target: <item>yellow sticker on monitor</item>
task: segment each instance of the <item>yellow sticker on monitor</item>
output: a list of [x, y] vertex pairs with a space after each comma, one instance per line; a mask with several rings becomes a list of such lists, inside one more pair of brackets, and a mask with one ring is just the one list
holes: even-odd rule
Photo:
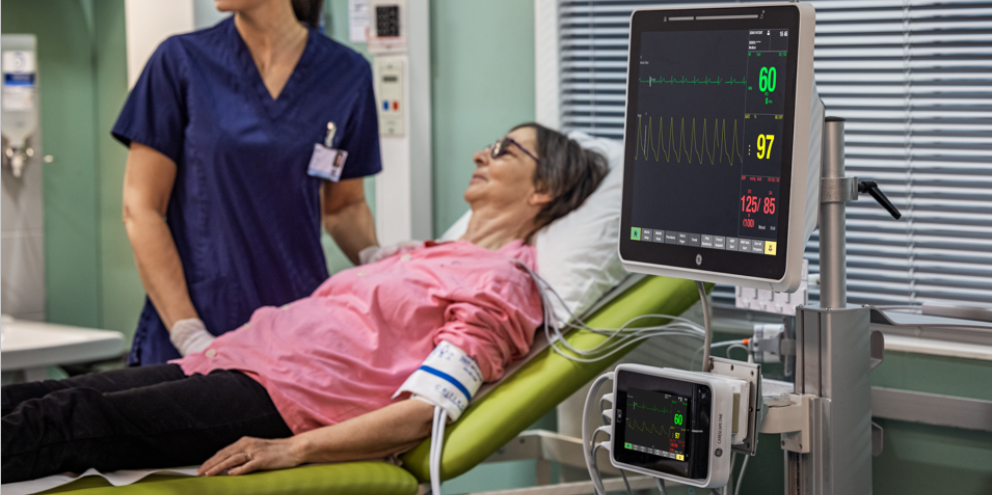
[[680, 454], [679, 453], [676, 457], [676, 458], [678, 461], [682, 461], [684, 460], [684, 456]]
[[765, 249], [764, 254], [769, 255], [776, 255], [776, 248], [777, 243], [774, 241], [765, 241]]

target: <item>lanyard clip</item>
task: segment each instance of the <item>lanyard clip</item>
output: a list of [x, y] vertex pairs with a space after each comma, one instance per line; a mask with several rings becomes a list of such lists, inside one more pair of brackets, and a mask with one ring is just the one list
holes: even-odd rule
[[333, 139], [335, 136], [337, 128], [334, 122], [328, 122], [327, 126], [327, 130], [324, 142], [324, 146], [327, 148], [333, 148]]

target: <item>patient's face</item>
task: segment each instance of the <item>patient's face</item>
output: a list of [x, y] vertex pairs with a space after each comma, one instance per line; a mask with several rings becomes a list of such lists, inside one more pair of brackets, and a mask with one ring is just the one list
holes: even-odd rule
[[[506, 146], [507, 152], [497, 158], [492, 158], [490, 148], [486, 148], [475, 153], [473, 157], [476, 169], [464, 194], [465, 200], [473, 205], [474, 210], [483, 204], [501, 207], [525, 206], [535, 193], [533, 178], [537, 164], [534, 159], [514, 145]], [[532, 155], [537, 156], [537, 143], [536, 132], [533, 128], [525, 127], [513, 131], [507, 135], [529, 151]]]

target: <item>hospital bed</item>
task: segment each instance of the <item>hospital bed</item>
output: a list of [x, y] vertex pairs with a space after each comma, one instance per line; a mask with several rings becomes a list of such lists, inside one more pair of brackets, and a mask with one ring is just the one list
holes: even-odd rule
[[[546, 348], [538, 352], [466, 410], [463, 416], [446, 430], [441, 469], [441, 479], [451, 479], [471, 470], [613, 363], [610, 359], [587, 364], [571, 361]], [[262, 472], [233, 477], [193, 478], [154, 475], [134, 484], [122, 487], [112, 487], [104, 478], [88, 477], [43, 493], [71, 492], [78, 495], [129, 495], [194, 493], [227, 494], [323, 494], [414, 495], [421, 483], [429, 482], [428, 454], [430, 438], [401, 457], [403, 467], [384, 462], [357, 462], [322, 465], [311, 465], [285, 470]], [[597, 328], [616, 328], [636, 316], [650, 313], [679, 315], [699, 299], [696, 287], [691, 281], [661, 277], [646, 277], [612, 297], [587, 319], [590, 326]], [[582, 330], [569, 333], [565, 339], [578, 348], [592, 347], [605, 339], [601, 335]]]
[[[582, 206], [536, 235], [537, 265], [541, 275], [555, 288], [570, 311], [585, 315], [584, 319], [591, 328], [617, 328], [635, 317], [647, 314], [680, 315], [699, 298], [697, 288], [692, 281], [661, 277], [627, 276], [616, 255], [622, 174], [622, 147], [619, 142], [573, 133], [569, 137], [607, 157], [612, 170]], [[457, 422], [447, 426], [441, 466], [441, 479], [454, 479], [485, 460], [634, 347], [595, 363], [582, 363], [570, 360], [549, 349], [540, 328], [530, 355], [511, 365], [502, 381], [481, 388], [476, 399]], [[112, 487], [106, 479], [91, 475], [43, 493], [73, 492], [79, 495], [195, 493], [228, 494], [324, 494], [413, 495], [429, 478], [430, 437], [401, 457], [402, 467], [385, 462], [359, 462], [324, 465], [311, 465], [285, 470], [254, 473], [242, 476], [206, 478], [154, 475], [128, 486]], [[577, 349], [591, 348], [606, 339], [600, 334], [582, 330], [569, 333], [565, 338]], [[456, 240], [466, 228], [470, 216], [468, 212], [439, 239]], [[561, 322], [570, 319], [557, 305], [554, 310]], [[665, 322], [654, 320], [644, 323], [657, 326]]]

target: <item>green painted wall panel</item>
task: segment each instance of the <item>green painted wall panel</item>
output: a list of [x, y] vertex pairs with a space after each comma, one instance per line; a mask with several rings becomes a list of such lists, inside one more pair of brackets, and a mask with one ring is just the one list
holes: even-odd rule
[[988, 361], [900, 352], [886, 352], [884, 362], [872, 372], [872, 385], [877, 386], [911, 390], [929, 393], [965, 397], [992, 401], [992, 361]]
[[96, 99], [96, 127], [94, 131], [99, 179], [98, 183], [100, 202], [99, 216], [100, 238], [102, 328], [126, 332], [126, 343], [131, 341], [144, 300], [144, 289], [140, 280], [122, 218], [122, 185], [128, 150], [110, 135], [110, 130], [115, 122], [127, 96], [127, 75], [124, 6], [124, 0], [101, 0], [94, 3], [95, 42], [94, 48]]
[[888, 420], [876, 420], [884, 429], [884, 454], [873, 461], [873, 486], [875, 495], [935, 494], [963, 494], [986, 495], [992, 493], [992, 433], [924, 425]]
[[43, 2], [27, 0], [8, 0], [3, 5], [2, 29], [3, 33], [33, 33], [38, 39], [38, 65], [43, 153], [54, 157], [54, 162], [44, 165], [45, 251], [46, 312], [48, 321], [92, 327], [100, 326], [100, 262], [98, 248], [99, 227], [97, 220], [98, 198], [96, 184], [98, 179], [93, 134], [95, 119], [94, 75], [91, 25], [88, 4], [74, 0], [50, 0]]
[[433, 0], [430, 9], [431, 34], [433, 149], [433, 220], [435, 237], [441, 234], [469, 208], [462, 197], [475, 167], [472, 158], [473, 153], [500, 138], [512, 127], [535, 118], [534, 25], [533, 0]]

